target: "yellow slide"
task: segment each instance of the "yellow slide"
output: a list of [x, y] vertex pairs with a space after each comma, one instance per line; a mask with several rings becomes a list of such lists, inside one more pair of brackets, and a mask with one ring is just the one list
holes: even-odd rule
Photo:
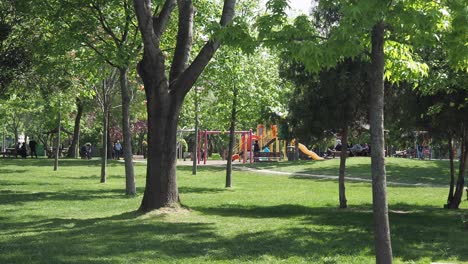
[[307, 148], [307, 147], [300, 143], [298, 145], [300, 151], [314, 160], [323, 160], [325, 159], [319, 156], [314, 152], [308, 149]]

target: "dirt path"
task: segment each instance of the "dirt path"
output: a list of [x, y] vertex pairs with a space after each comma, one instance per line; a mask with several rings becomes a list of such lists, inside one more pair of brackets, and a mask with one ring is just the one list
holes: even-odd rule
[[[294, 176], [306, 178], [311, 178], [333, 180], [338, 180], [338, 176], [330, 175], [317, 174], [294, 172], [288, 172], [265, 169], [250, 168], [243, 166], [240, 164], [234, 163], [233, 169], [240, 171], [246, 171], [265, 174], [275, 175]], [[387, 185], [401, 186], [420, 187], [427, 187], [444, 188], [449, 187], [445, 185], [440, 185], [420, 183], [406, 183], [390, 181], [387, 181]], [[222, 167], [226, 166], [226, 161], [218, 160], [209, 160], [206, 165], [202, 163], [197, 166], [211, 166]], [[347, 176], [344, 178], [348, 181], [372, 183], [372, 180], [358, 177], [354, 177]], [[192, 166], [193, 162], [189, 160], [183, 161], [178, 160], [177, 165], [180, 166]], [[135, 162], [146, 162], [146, 160], [135, 160]]]

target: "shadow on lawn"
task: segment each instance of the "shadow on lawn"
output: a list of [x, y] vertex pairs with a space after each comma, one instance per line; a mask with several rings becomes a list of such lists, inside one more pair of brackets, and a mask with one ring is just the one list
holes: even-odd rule
[[[0, 190], [0, 205], [9, 204], [20, 204], [29, 202], [52, 201], [85, 201], [99, 199], [121, 199], [126, 197], [124, 189], [108, 189], [104, 190], [69, 190], [62, 192], [28, 192], [5, 190]], [[141, 193], [143, 189], [139, 188], [139, 192]]]
[[[372, 219], [370, 205], [357, 208], [344, 210], [323, 207], [313, 208], [296, 205], [262, 206], [225, 206], [218, 208], [194, 208], [205, 214], [241, 217], [296, 217], [300, 224], [291, 227], [283, 226], [277, 229], [268, 229], [267, 219], [259, 219], [259, 223], [267, 226], [260, 231], [240, 233], [232, 237], [220, 235], [221, 231], [217, 230], [218, 225], [206, 223], [167, 222], [146, 218], [137, 212], [129, 212], [104, 218], [82, 219], [47, 219], [24, 222], [19, 226], [15, 223], [6, 223], [10, 230], [9, 234], [21, 234], [27, 230], [28, 235], [16, 235], [0, 241], [0, 248], [9, 254], [0, 254], [0, 262], [5, 263], [41, 262], [45, 263], [56, 262], [123, 262], [189, 262], [191, 258], [213, 261], [259, 261], [265, 254], [282, 259], [293, 257], [303, 258], [307, 262], [316, 262], [330, 256], [344, 255], [367, 256], [372, 257], [373, 248]], [[398, 205], [399, 212], [390, 213], [394, 252], [394, 256], [408, 261], [428, 258], [435, 260], [454, 257], [461, 261], [468, 261], [468, 255], [465, 248], [467, 240], [459, 227], [455, 223], [456, 213], [422, 207]], [[402, 211], [409, 207], [411, 211]], [[0, 219], [4, 223], [9, 219]]]
[[[299, 218], [307, 226], [315, 225], [333, 227], [331, 232], [328, 227], [323, 230], [305, 230], [293, 228], [288, 231], [299, 236], [292, 236], [291, 240], [300, 239], [302, 235], [308, 234], [313, 238], [319, 239], [326, 247], [325, 251], [327, 255], [357, 254], [365, 248], [373, 249], [372, 205], [368, 204], [357, 207], [345, 209], [332, 208], [328, 207], [314, 208], [291, 204], [274, 206], [251, 206], [225, 205], [215, 208], [191, 208], [208, 215], [217, 215], [226, 217], [259, 218]], [[456, 257], [460, 261], [468, 261], [468, 253], [465, 247], [468, 243], [468, 238], [464, 233], [460, 219], [462, 215], [468, 213], [468, 210], [450, 211], [433, 207], [423, 207], [401, 203], [390, 206], [390, 219], [394, 256], [399, 257], [406, 261], [417, 260], [423, 257], [428, 257], [434, 260]]]
[[19, 174], [24, 173], [28, 170], [20, 169], [0, 169], [0, 175], [5, 175], [15, 173]]

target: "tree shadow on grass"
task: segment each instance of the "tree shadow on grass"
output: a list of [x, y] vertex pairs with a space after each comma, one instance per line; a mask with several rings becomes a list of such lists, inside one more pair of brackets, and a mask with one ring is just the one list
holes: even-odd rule
[[[434, 207], [423, 207], [406, 204], [390, 205], [390, 219], [394, 256], [399, 257], [406, 261], [412, 261], [427, 257], [433, 260], [455, 258], [461, 261], [468, 261], [468, 252], [466, 248], [468, 238], [464, 233], [461, 221], [461, 215], [466, 214], [468, 210], [450, 211]], [[325, 243], [327, 254], [353, 254], [365, 248], [373, 249], [372, 204], [352, 208], [344, 209], [324, 207], [316, 208], [306, 207], [299, 205], [257, 206], [224, 205], [214, 208], [191, 208], [208, 215], [217, 215], [225, 217], [262, 218], [266, 219], [271, 218], [300, 218], [306, 226], [315, 226], [332, 227], [335, 233], [332, 237], [322, 236], [321, 240]], [[301, 233], [294, 230], [295, 234]]]
[[212, 194], [226, 192], [226, 189], [224, 188], [212, 188], [198, 187], [194, 187], [182, 186], [178, 188], [180, 194], [181, 193], [192, 193], [203, 194], [210, 193]]
[[[105, 190], [69, 190], [62, 192], [26, 192], [22, 191], [0, 190], [0, 205], [9, 204], [21, 204], [29, 202], [50, 201], [88, 201], [98, 199], [121, 199], [125, 197], [125, 190], [121, 189], [107, 189]], [[143, 189], [139, 189], [140, 193]]]
[[[43, 263], [57, 262], [78, 263], [152, 262], [159, 263], [166, 262], [217, 261], [234, 262], [259, 261], [266, 255], [281, 259], [296, 257], [303, 258], [305, 262], [317, 262], [331, 256], [365, 256], [373, 259], [372, 213], [370, 205], [344, 210], [323, 207], [314, 208], [297, 205], [259, 206], [241, 206], [225, 205], [218, 208], [193, 208], [207, 215], [234, 216], [238, 222], [245, 218], [286, 218], [295, 217], [300, 224], [278, 228], [268, 228], [268, 219], [259, 219], [258, 223], [266, 226], [260, 231], [240, 232], [233, 236], [226, 236], [219, 229], [219, 224], [203, 223], [169, 222], [147, 217], [137, 212], [127, 212], [109, 217], [86, 219], [45, 219], [26, 222], [17, 230], [22, 232], [27, 231], [28, 235], [15, 235], [0, 239], [0, 248], [9, 254], [0, 254], [0, 263], [11, 263], [38, 262]], [[408, 261], [428, 258], [435, 260], [452, 257], [462, 261], [468, 261], [468, 253], [465, 248], [467, 240], [455, 227], [454, 220], [455, 214], [443, 210], [407, 205], [398, 205], [390, 215], [395, 256]], [[0, 219], [4, 223], [14, 230], [16, 222], [8, 223], [8, 219]], [[447, 255], [441, 251], [441, 246], [451, 248]], [[426, 219], [432, 223], [428, 227], [422, 219]], [[451, 236], [450, 232], [459, 232]]]
[[24, 173], [28, 170], [20, 169], [0, 169], [0, 176], [5, 175], [6, 175], [14, 173], [21, 174], [19, 173]]

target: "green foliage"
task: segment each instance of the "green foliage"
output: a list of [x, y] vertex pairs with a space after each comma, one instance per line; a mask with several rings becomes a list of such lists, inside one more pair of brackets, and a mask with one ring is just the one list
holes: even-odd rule
[[367, 77], [367, 72], [368, 64], [358, 59], [348, 59], [331, 69], [323, 70], [317, 74], [312, 74], [307, 71], [304, 65], [292, 61], [288, 58], [284, 56], [281, 69], [282, 77], [292, 82], [295, 87], [289, 102], [289, 118], [294, 131], [304, 144], [308, 144], [330, 136], [334, 133], [342, 131], [345, 127], [358, 128], [367, 123], [368, 96]]

